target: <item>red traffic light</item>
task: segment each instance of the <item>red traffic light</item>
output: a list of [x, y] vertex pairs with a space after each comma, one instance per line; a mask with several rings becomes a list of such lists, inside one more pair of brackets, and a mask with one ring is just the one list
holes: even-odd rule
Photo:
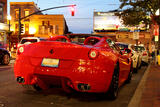
[[71, 15], [74, 16], [75, 10], [74, 6], [72, 6], [71, 9]]

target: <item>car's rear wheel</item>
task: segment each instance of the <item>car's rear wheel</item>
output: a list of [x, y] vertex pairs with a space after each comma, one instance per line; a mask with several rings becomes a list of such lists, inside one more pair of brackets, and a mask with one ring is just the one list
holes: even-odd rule
[[42, 89], [38, 84], [34, 84], [33, 87], [36, 91], [41, 91]]
[[136, 68], [133, 69], [134, 73], [138, 73], [138, 70], [139, 66], [138, 68], [139, 63], [137, 61], [137, 65]]
[[4, 54], [3, 58], [2, 59], [2, 64], [4, 65], [8, 65], [10, 61], [10, 56], [8, 54]]
[[115, 67], [114, 72], [112, 78], [111, 84], [108, 92], [110, 99], [112, 100], [116, 99], [118, 95], [118, 91], [119, 87], [118, 88], [119, 82], [119, 68], [118, 63]]

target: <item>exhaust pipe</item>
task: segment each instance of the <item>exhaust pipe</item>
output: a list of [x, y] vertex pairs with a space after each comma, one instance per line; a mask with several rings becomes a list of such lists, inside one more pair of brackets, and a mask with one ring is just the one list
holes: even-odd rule
[[85, 91], [86, 89], [86, 91], [91, 89], [91, 86], [88, 84], [79, 83], [77, 86], [79, 90], [81, 90]]
[[24, 83], [25, 82], [23, 77], [17, 77], [16, 79], [18, 83]]

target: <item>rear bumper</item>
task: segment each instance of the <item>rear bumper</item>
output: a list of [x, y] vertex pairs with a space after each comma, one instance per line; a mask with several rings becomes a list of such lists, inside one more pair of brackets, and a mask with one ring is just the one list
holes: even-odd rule
[[111, 67], [110, 70], [110, 71], [105, 70], [103, 66], [101, 65], [96, 65], [95, 67], [93, 63], [89, 65], [81, 65], [77, 63], [75, 63], [70, 67], [67, 70], [66, 68], [64, 69], [48, 67], [43, 67], [39, 65], [36, 66], [31, 64], [29, 61], [30, 60], [25, 60], [17, 59], [14, 66], [15, 77], [23, 77], [24, 79], [24, 83], [20, 83], [22, 84], [31, 85], [39, 83], [44, 89], [48, 86], [51, 85], [58, 85], [62, 86], [63, 82], [64, 82], [70, 87], [77, 91], [86, 92], [106, 92], [108, 89], [110, 85], [112, 78], [112, 74], [113, 72]]
[[143, 56], [142, 58], [142, 62], [148, 63], [149, 61], [149, 57], [147, 56]]

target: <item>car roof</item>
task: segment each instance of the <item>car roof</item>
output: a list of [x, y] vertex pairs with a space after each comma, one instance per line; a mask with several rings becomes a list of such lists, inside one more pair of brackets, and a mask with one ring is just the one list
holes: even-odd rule
[[[44, 37], [24, 37], [21, 39], [39, 39]], [[46, 39], [45, 37], [44, 39]]]
[[121, 42], [114, 42], [117, 44], [128, 45], [129, 45], [129, 44]]

